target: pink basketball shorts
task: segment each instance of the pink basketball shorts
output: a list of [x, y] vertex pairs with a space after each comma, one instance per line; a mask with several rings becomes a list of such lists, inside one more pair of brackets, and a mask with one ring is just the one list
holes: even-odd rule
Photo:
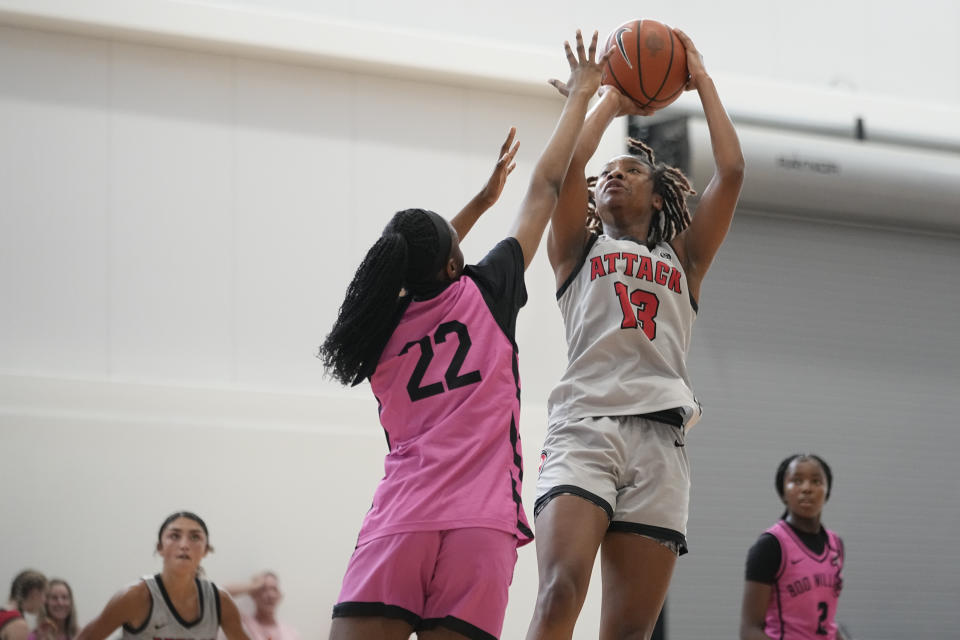
[[482, 527], [439, 531], [411, 532], [379, 537], [357, 547], [349, 562], [333, 617], [383, 617], [406, 620], [416, 630], [445, 627], [472, 639], [487, 640], [498, 638], [502, 629], [510, 586], [517, 557], [515, 535]]

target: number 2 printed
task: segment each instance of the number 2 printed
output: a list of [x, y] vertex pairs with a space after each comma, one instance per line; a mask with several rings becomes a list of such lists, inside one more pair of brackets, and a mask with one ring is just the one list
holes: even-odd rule
[[818, 635], [829, 635], [824, 625], [828, 615], [828, 604], [822, 601], [818, 603], [817, 607], [820, 613], [818, 622], [818, 626], [815, 633]]
[[445, 342], [450, 334], [456, 334], [459, 346], [446, 370], [444, 377], [446, 388], [442, 382], [436, 382], [422, 386], [423, 378], [434, 356], [434, 352], [430, 336], [425, 336], [419, 340], [408, 342], [401, 351], [399, 355], [405, 355], [412, 346], [420, 345], [420, 356], [409, 380], [406, 386], [411, 402], [415, 402], [450, 390], [481, 382], [481, 374], [477, 369], [461, 375], [460, 371], [472, 344], [466, 325], [457, 320], [440, 324], [433, 336], [433, 343], [440, 344]]
[[615, 282], [614, 287], [623, 312], [623, 320], [620, 328], [627, 329], [640, 327], [651, 341], [656, 338], [656, 324], [655, 319], [659, 305], [659, 300], [655, 294], [638, 288], [629, 293], [626, 285], [621, 282]]

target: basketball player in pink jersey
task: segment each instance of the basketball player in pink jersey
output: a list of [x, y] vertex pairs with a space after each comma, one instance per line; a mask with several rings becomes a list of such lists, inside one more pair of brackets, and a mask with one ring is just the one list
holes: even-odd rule
[[832, 471], [824, 460], [814, 454], [797, 454], [783, 460], [776, 471], [775, 482], [776, 490], [786, 507], [783, 517], [762, 535], [748, 552], [741, 618], [740, 640], [845, 640], [834, 619], [842, 585], [842, 572], [844, 561], [844, 546], [839, 536], [821, 525], [821, 512], [832, 488]]
[[414, 631], [421, 638], [497, 638], [501, 631], [518, 546], [533, 539], [521, 501], [522, 460], [518, 427], [520, 388], [515, 329], [517, 315], [527, 298], [524, 277], [557, 202], [561, 185], [591, 97], [599, 87], [603, 59], [596, 60], [597, 33], [587, 50], [578, 31], [575, 52], [564, 43], [570, 68], [569, 93], [555, 130], [534, 167], [529, 186], [509, 234], [476, 265], [465, 266], [458, 240], [470, 229], [457, 216], [451, 224], [433, 212], [415, 209], [397, 212], [364, 259], [348, 289], [337, 320], [320, 353], [329, 372], [341, 382], [355, 384], [369, 377], [389, 446], [384, 475], [365, 518], [333, 612], [331, 639], [406, 639]]
[[633, 140], [631, 153], [610, 159], [596, 179], [587, 180], [585, 168], [609, 124], [619, 115], [644, 113], [630, 100], [609, 86], [587, 117], [549, 230], [548, 248], [567, 339], [568, 366], [548, 399], [548, 427], [542, 453], [535, 508], [540, 591], [527, 639], [570, 638], [584, 601], [598, 549], [602, 552], [602, 599], [599, 638], [649, 638], [662, 607], [678, 554], [685, 553], [689, 494], [689, 468], [684, 446], [686, 434], [702, 413], [687, 374], [686, 362], [702, 281], [730, 226], [743, 181], [744, 161], [737, 135], [691, 38], [675, 30], [687, 51], [688, 90], [697, 90], [711, 137], [715, 170], [691, 220], [685, 198], [693, 189], [679, 170], [655, 162], [651, 149]]

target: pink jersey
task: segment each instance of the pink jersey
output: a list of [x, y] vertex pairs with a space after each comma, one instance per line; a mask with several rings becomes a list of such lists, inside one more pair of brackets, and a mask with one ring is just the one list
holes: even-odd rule
[[523, 256], [518, 243], [511, 238], [498, 244], [478, 266], [467, 267], [463, 275], [432, 299], [411, 301], [384, 349], [370, 381], [380, 405], [380, 420], [387, 436], [389, 452], [385, 460], [385, 472], [360, 531], [358, 545], [383, 535], [407, 532], [482, 527], [515, 534], [520, 546], [533, 538], [521, 501], [522, 461], [519, 431], [520, 388], [517, 351], [513, 338], [516, 315], [527, 299], [523, 279]]
[[827, 530], [828, 541], [822, 553], [818, 556], [805, 546], [786, 522], [781, 520], [766, 531], [776, 537], [781, 547], [781, 564], [772, 587], [771, 598], [767, 609], [765, 631], [766, 635], [777, 640], [835, 640], [837, 631], [835, 616], [839, 596], [842, 586], [842, 571], [844, 556], [842, 541], [834, 532]]

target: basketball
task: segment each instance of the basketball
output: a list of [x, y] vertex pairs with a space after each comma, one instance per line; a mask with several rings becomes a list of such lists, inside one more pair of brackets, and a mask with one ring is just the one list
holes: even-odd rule
[[637, 19], [625, 23], [612, 32], [606, 42], [604, 51], [615, 49], [603, 70], [602, 83], [614, 86], [644, 108], [660, 109], [675, 101], [683, 92], [688, 76], [685, 47], [667, 25], [653, 20]]

